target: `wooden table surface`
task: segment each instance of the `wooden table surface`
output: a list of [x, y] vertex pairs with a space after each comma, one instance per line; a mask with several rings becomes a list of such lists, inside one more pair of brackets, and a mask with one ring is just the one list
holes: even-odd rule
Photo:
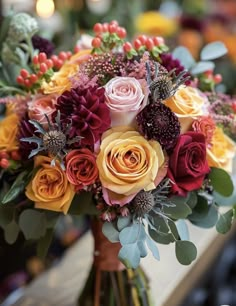
[[[150, 284], [152, 291], [153, 299], [155, 302], [155, 306], [176, 306], [180, 305], [181, 301], [198, 280], [200, 276], [204, 273], [220, 250], [230, 234], [225, 236], [217, 234], [215, 229], [208, 230], [200, 229], [190, 225], [190, 232], [191, 240], [196, 244], [198, 251], [198, 256], [196, 261], [189, 266], [183, 266], [178, 263], [175, 257], [174, 246], [168, 245], [159, 245], [161, 261], [156, 261], [150, 253], [146, 258], [142, 260], [142, 265], [150, 280]], [[24, 294], [17, 302], [9, 305], [16, 306], [75, 306], [76, 299], [82, 286], [86, 279], [92, 260], [92, 248], [93, 241], [90, 233], [88, 233], [68, 250], [60, 261], [47, 271], [42, 274], [25, 289]]]

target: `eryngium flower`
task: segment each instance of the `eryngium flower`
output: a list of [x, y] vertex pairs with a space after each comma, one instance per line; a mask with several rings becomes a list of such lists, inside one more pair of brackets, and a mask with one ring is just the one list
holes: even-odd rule
[[170, 150], [175, 144], [180, 133], [180, 125], [179, 121], [177, 117], [170, 109], [170, 108], [161, 103], [151, 103], [146, 106], [136, 117], [140, 133], [144, 135], [148, 140], [152, 139], [158, 141], [166, 150]]
[[40, 51], [38, 52], [42, 52], [46, 53], [47, 57], [49, 57], [53, 54], [54, 48], [54, 44], [48, 40], [38, 35], [34, 35], [32, 38], [32, 42], [34, 49], [36, 49]]
[[150, 212], [155, 204], [154, 198], [151, 192], [146, 192], [143, 190], [136, 195], [132, 202], [132, 207], [134, 211], [134, 212], [138, 217], [142, 217], [149, 212]]
[[109, 128], [111, 122], [109, 109], [104, 102], [105, 100], [104, 92], [104, 88], [99, 88], [96, 86], [92, 87], [84, 88], [80, 87], [74, 88], [69, 91], [65, 91], [57, 100], [56, 109], [60, 111], [61, 115], [61, 119], [62, 125], [71, 122], [71, 127], [69, 133], [69, 137], [72, 138], [78, 136], [84, 137], [81, 140], [81, 145], [94, 145], [100, 138], [101, 134]]

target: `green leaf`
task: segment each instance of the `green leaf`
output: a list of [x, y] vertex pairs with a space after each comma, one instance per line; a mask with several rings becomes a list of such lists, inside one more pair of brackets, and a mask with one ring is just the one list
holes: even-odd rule
[[166, 244], [166, 245], [171, 243], [175, 241], [175, 240], [172, 234], [164, 234], [166, 235], [158, 233], [154, 230], [149, 227], [148, 230], [150, 237], [156, 242], [162, 244]]
[[148, 247], [152, 253], [154, 258], [158, 260], [160, 260], [159, 250], [158, 250], [157, 246], [153, 240], [147, 235], [147, 237], [146, 242]]
[[208, 210], [207, 214], [201, 218], [197, 219], [195, 219], [189, 218], [190, 221], [197, 226], [204, 228], [209, 228], [214, 227], [218, 220], [218, 211], [214, 205], [211, 205], [209, 209]]
[[219, 233], [224, 234], [228, 232], [231, 228], [233, 220], [233, 216], [234, 214], [233, 209], [232, 209], [227, 212], [223, 214], [221, 214], [217, 223], [216, 224], [216, 228]]
[[44, 260], [47, 254], [53, 238], [54, 230], [53, 228], [49, 228], [48, 230], [47, 228], [46, 234], [38, 240], [37, 245], [37, 255], [40, 259]]
[[126, 216], [128, 217], [118, 217], [117, 226], [119, 231], [120, 231], [126, 227], [128, 227], [131, 223], [131, 216]]
[[207, 199], [203, 197], [199, 196], [196, 198], [198, 199], [197, 204], [194, 208], [192, 212], [188, 217], [189, 220], [194, 221], [198, 221], [202, 219], [207, 216], [208, 212], [210, 207], [209, 207]]
[[195, 63], [195, 61], [193, 57], [187, 48], [183, 47], [184, 46], [180, 46], [176, 48], [175, 48], [172, 53], [172, 56], [176, 59], [180, 60], [181, 64], [187, 69], [190, 69]]
[[192, 263], [192, 261], [196, 259], [197, 255], [197, 250], [195, 245], [191, 242], [190, 241], [178, 240], [175, 244], [175, 250], [176, 256], [179, 262], [183, 265], [188, 265]]
[[213, 42], [206, 45], [204, 47], [201, 51], [200, 56], [201, 60], [211, 60], [216, 59], [226, 54], [228, 51], [226, 47], [223, 42], [217, 41], [215, 42]]
[[46, 226], [47, 226], [45, 214], [42, 212], [35, 210], [31, 209], [27, 209], [22, 212], [19, 218], [19, 225], [26, 239], [39, 239], [39, 238], [44, 236], [46, 232]]
[[215, 191], [222, 195], [227, 197], [231, 195], [233, 193], [234, 189], [233, 183], [229, 174], [224, 170], [220, 168], [218, 168], [212, 167], [210, 172], [208, 176]]
[[136, 243], [129, 244], [122, 246], [122, 247], [119, 252], [118, 257], [124, 264], [127, 268], [131, 268], [135, 269], [139, 266], [140, 260], [140, 253], [139, 248], [136, 241]]
[[188, 193], [187, 201], [187, 205], [192, 209], [197, 205], [198, 200], [197, 193], [194, 191]]
[[186, 204], [187, 198], [179, 197], [171, 197], [170, 200], [176, 205], [174, 206], [169, 206], [171, 207], [165, 206], [163, 208], [164, 213], [174, 219], [185, 219], [192, 211], [190, 207]]
[[9, 206], [5, 206], [1, 205], [3, 206], [0, 205], [0, 227], [4, 228], [3, 229], [13, 220], [14, 214], [14, 207]]
[[16, 220], [12, 220], [4, 229], [4, 237], [7, 242], [7, 243], [12, 244], [15, 242], [18, 236], [20, 230], [18, 224], [14, 221]]
[[132, 224], [132, 225], [125, 228], [119, 233], [119, 236], [120, 242], [122, 245], [131, 244], [135, 243], [136, 241], [145, 239], [146, 234], [141, 223], [136, 223], [136, 222]]
[[74, 197], [69, 209], [68, 213], [74, 215], [84, 214], [97, 215], [98, 213], [98, 211], [96, 207], [95, 201], [93, 200], [93, 196], [91, 192], [85, 192], [85, 191], [78, 194], [77, 193]]
[[189, 233], [187, 225], [185, 221], [186, 220], [180, 219], [175, 223], [181, 240], [189, 240]]
[[27, 184], [26, 179], [28, 175], [28, 170], [24, 170], [26, 171], [21, 172], [17, 177], [10, 189], [6, 194], [3, 199], [2, 202], [4, 204], [8, 203], [16, 198], [24, 189], [26, 185]]
[[195, 75], [203, 73], [208, 70], [213, 70], [215, 68], [215, 64], [213, 62], [207, 61], [201, 61], [197, 63], [191, 68], [190, 72], [194, 75]]
[[112, 222], [104, 222], [102, 229], [103, 234], [106, 236], [109, 241], [113, 242], [117, 242], [121, 241], [119, 239], [119, 233]]

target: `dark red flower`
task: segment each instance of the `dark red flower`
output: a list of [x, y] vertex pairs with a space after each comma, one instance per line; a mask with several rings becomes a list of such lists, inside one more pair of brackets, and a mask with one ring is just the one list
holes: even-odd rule
[[19, 141], [19, 151], [21, 156], [23, 160], [28, 160], [28, 156], [30, 155], [31, 151], [37, 148], [37, 144], [32, 142], [32, 143], [20, 141], [22, 139], [20, 138], [25, 138], [32, 137], [35, 135], [37, 135], [37, 133], [35, 133], [35, 127], [28, 121], [30, 120], [27, 114], [25, 117], [21, 119], [19, 127], [18, 137]]
[[65, 91], [57, 100], [56, 109], [57, 110], [54, 114], [55, 116], [58, 110], [59, 110], [61, 114], [61, 119], [62, 125], [69, 123], [71, 123], [71, 127], [69, 133], [69, 139], [78, 136], [83, 137], [80, 142], [82, 146], [87, 145], [94, 145], [99, 139], [100, 141], [101, 134], [109, 128], [111, 122], [110, 117], [110, 113], [109, 109], [104, 102], [105, 100], [104, 92], [104, 88], [99, 88], [96, 86], [85, 88], [81, 87], [74, 88], [69, 91]]
[[186, 196], [188, 191], [196, 190], [200, 188], [206, 175], [210, 170], [206, 158], [206, 149], [205, 138], [203, 134], [195, 132], [187, 132], [187, 133], [180, 135], [171, 155], [169, 157], [169, 165], [167, 175], [170, 179], [172, 183], [172, 192], [180, 196]]

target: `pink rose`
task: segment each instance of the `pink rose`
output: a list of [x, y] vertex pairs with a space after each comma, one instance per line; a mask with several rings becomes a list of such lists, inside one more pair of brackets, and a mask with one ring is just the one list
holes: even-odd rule
[[146, 80], [138, 80], [132, 77], [116, 77], [112, 79], [104, 86], [105, 90], [106, 103], [110, 110], [111, 120], [111, 127], [124, 125], [129, 126], [135, 126], [135, 118], [138, 113], [146, 106], [148, 97], [149, 91]]
[[203, 117], [199, 117], [197, 120], [193, 121], [192, 127], [195, 132], [202, 133], [205, 137], [207, 146], [210, 147], [212, 146], [212, 140], [216, 127], [215, 123], [211, 117], [209, 116], [201, 116]]
[[54, 94], [45, 95], [39, 94], [40, 95], [35, 95], [32, 100], [28, 102], [28, 114], [30, 119], [33, 119], [37, 121], [42, 124], [44, 128], [48, 128], [48, 123], [45, 114], [48, 116], [49, 120], [51, 119], [51, 114], [55, 111], [55, 107], [57, 96]]

